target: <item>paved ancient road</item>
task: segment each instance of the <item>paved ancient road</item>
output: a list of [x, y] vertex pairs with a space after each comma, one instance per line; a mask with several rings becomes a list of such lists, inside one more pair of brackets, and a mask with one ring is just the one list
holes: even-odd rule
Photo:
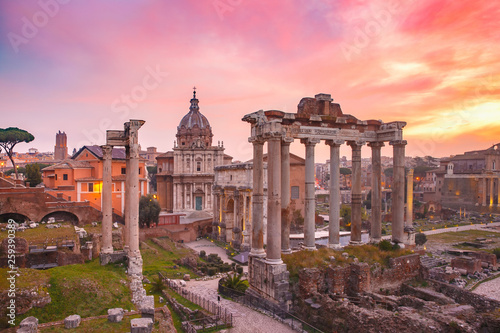
[[497, 278], [483, 283], [476, 288], [473, 292], [496, 300], [500, 301], [500, 277]]
[[[254, 333], [281, 332], [295, 332], [288, 326], [279, 322], [276, 320], [261, 313], [239, 304], [225, 299], [221, 297], [221, 305], [233, 314], [233, 327], [226, 332], [235, 333]], [[217, 302], [218, 292], [217, 294], [218, 279], [203, 281], [187, 281], [187, 287], [189, 290], [210, 300]]]

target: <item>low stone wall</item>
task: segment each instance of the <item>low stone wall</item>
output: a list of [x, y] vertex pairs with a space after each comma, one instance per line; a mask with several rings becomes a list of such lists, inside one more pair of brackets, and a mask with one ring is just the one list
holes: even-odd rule
[[471, 292], [453, 285], [448, 284], [434, 280], [428, 280], [434, 289], [439, 292], [453, 299], [458, 303], [463, 304], [467, 304], [473, 306], [477, 311], [482, 312], [486, 312], [491, 311], [495, 309], [500, 308], [500, 302]]
[[480, 259], [481, 261], [491, 265], [496, 269], [497, 267], [497, 259], [495, 254], [484, 252], [471, 252], [467, 255], [473, 258]]
[[466, 270], [468, 274], [473, 274], [476, 272], [481, 272], [482, 270], [481, 260], [479, 259], [464, 257], [460, 257], [458, 258], [454, 258], [451, 260], [451, 264], [452, 268], [462, 269]]
[[419, 254], [412, 254], [395, 258], [391, 258], [389, 261], [389, 268], [383, 268], [379, 266], [372, 270], [371, 275], [370, 291], [379, 291], [381, 288], [388, 289], [398, 288], [401, 284], [401, 283], [415, 278], [416, 277], [421, 277], [423, 273]]

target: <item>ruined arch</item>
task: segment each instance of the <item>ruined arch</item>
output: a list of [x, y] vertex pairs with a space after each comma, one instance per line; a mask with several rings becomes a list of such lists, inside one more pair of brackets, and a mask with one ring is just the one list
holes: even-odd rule
[[55, 211], [45, 215], [40, 221], [48, 222], [49, 217], [54, 217], [56, 221], [61, 221], [70, 222], [74, 225], [78, 225], [80, 221], [78, 217], [78, 216], [73, 213], [66, 211]]
[[229, 213], [234, 213], [234, 201], [231, 197], [227, 202], [226, 208], [226, 212]]
[[3, 213], [1, 214], [0, 215], [0, 223], [7, 223], [9, 219], [13, 219], [16, 223], [20, 223], [27, 222], [32, 220], [31, 218], [23, 214], [17, 213]]

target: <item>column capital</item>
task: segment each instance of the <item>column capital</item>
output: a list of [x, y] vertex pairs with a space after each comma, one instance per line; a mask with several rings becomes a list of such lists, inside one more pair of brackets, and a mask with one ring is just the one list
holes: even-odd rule
[[319, 143], [320, 141], [320, 139], [316, 138], [304, 138], [300, 139], [300, 141], [302, 144], [309, 145], [314, 145]]
[[337, 139], [333, 139], [335, 140], [325, 140], [325, 144], [331, 146], [335, 146], [339, 147], [346, 142], [344, 141], [346, 140]]
[[365, 143], [366, 145], [366, 141], [361, 140], [357, 140], [355, 141], [347, 141], [347, 145], [351, 146], [352, 149], [361, 149], [361, 148]]
[[405, 140], [392, 140], [394, 141], [390, 141], [389, 144], [393, 146], [403, 146], [407, 145], [407, 141]]
[[103, 159], [107, 158], [111, 158], [112, 156], [112, 151], [113, 147], [110, 145], [103, 145], [99, 146], [101, 147], [103, 155]]
[[280, 140], [283, 138], [283, 134], [281, 132], [277, 131], [270, 131], [263, 134], [263, 138], [267, 141], [274, 140]]
[[373, 149], [375, 148], [376, 149], [378, 148], [379, 149], [385, 146], [384, 142], [379, 142], [375, 141], [377, 142], [369, 142], [367, 145]]
[[282, 140], [282, 145], [289, 145], [294, 142], [294, 138], [288, 137], [283, 137]]
[[253, 144], [256, 145], [263, 145], [265, 142], [265, 140], [259, 137], [249, 137], [248, 140], [248, 142]]

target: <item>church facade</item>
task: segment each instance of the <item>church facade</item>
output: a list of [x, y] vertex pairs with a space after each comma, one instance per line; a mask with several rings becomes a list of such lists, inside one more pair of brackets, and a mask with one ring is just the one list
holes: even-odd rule
[[212, 145], [213, 132], [208, 120], [200, 111], [199, 101], [196, 97], [196, 91], [194, 91], [190, 104], [189, 112], [182, 118], [177, 129], [176, 139], [173, 150], [161, 155], [156, 158], [158, 167], [157, 180], [157, 195], [162, 210], [171, 213], [181, 213], [202, 212], [213, 215], [213, 197], [212, 188], [214, 181], [214, 167], [231, 163], [232, 157], [225, 154], [223, 144], [218, 143], [216, 147]]

